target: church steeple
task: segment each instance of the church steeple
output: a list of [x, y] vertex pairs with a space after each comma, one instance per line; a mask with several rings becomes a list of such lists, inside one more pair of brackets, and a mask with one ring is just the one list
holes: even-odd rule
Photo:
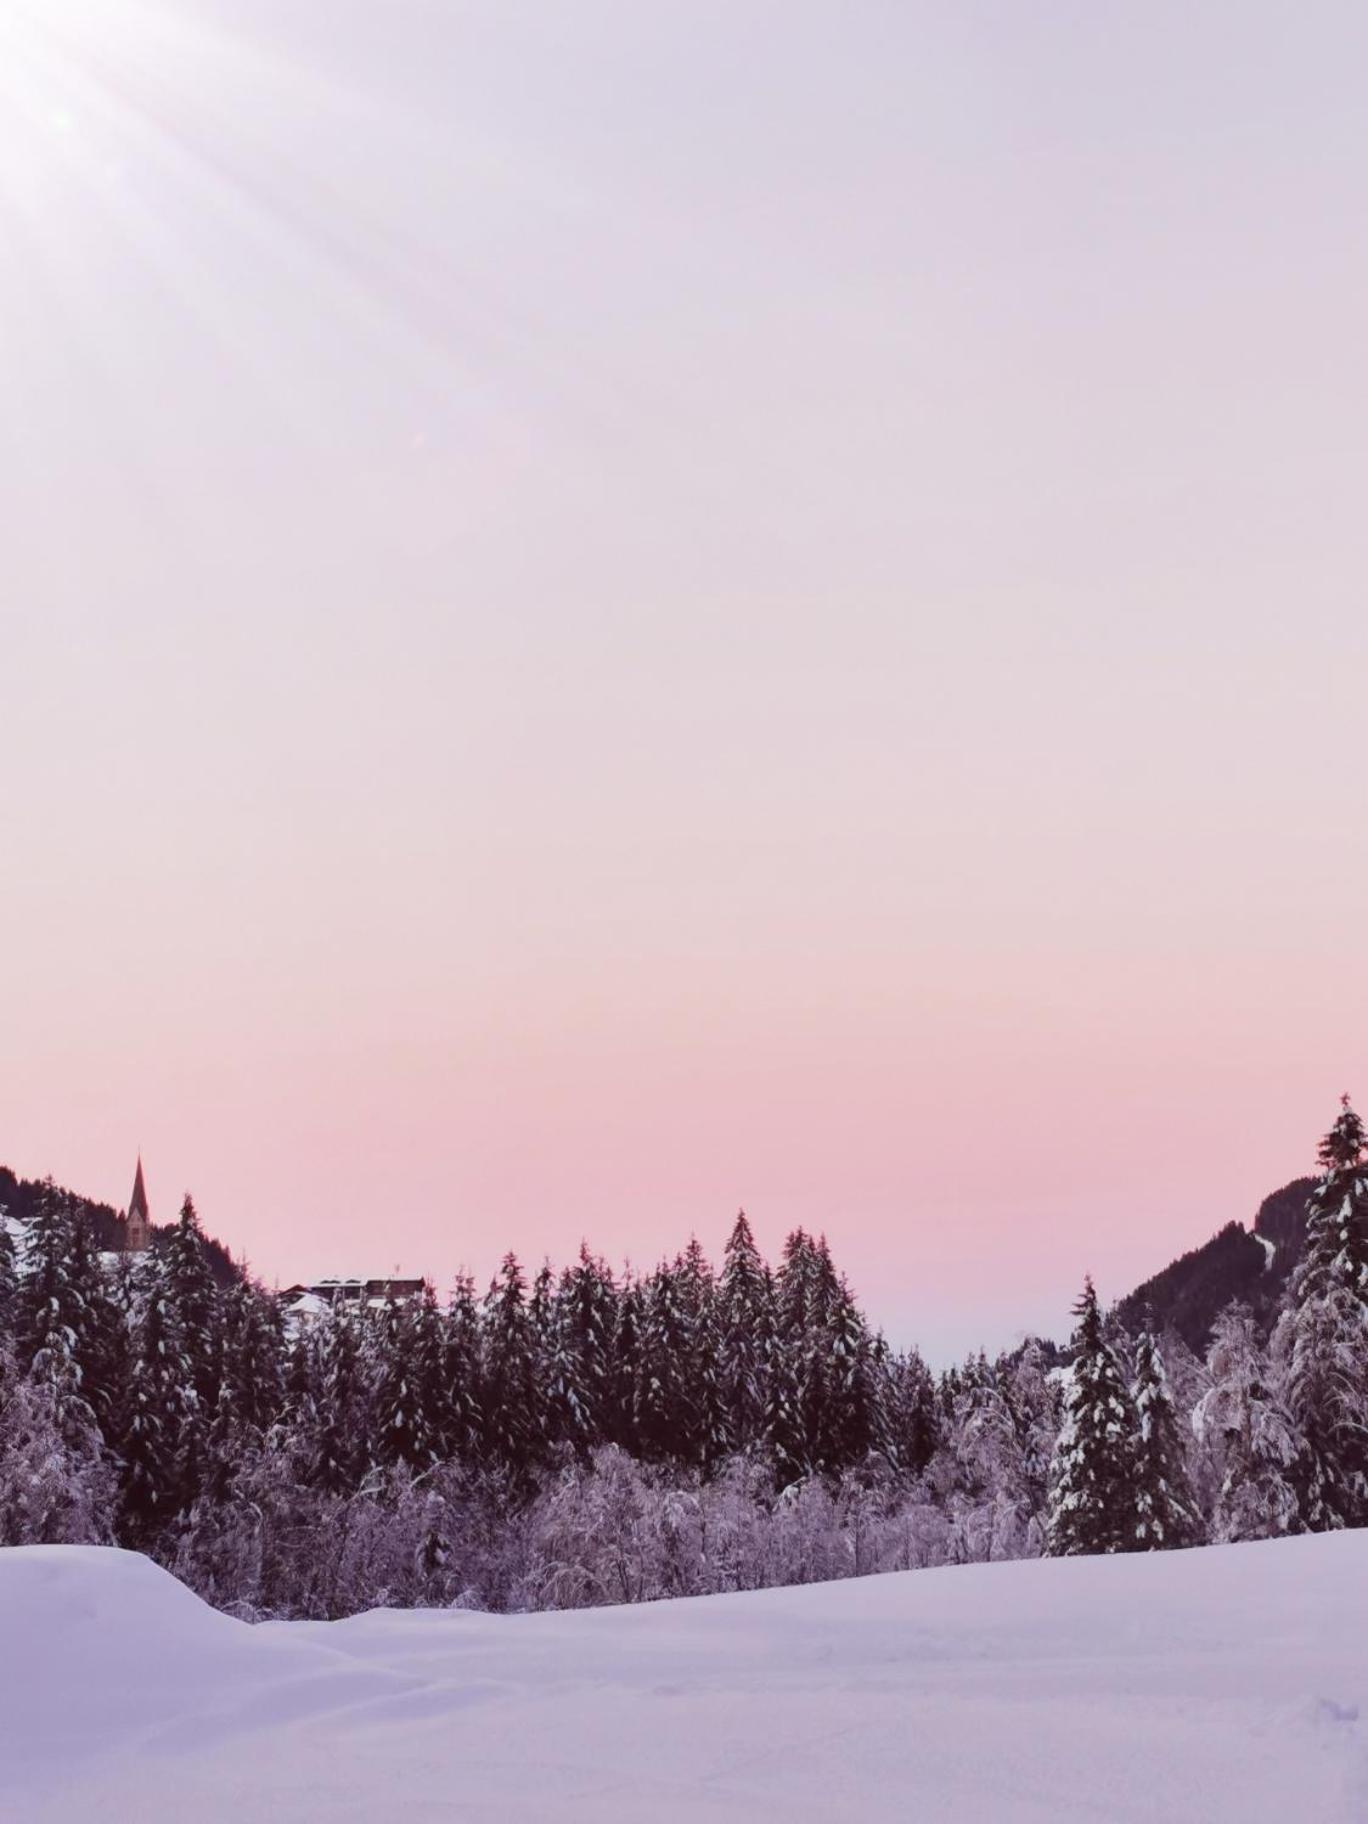
[[145, 1187], [142, 1161], [139, 1153], [133, 1188], [125, 1220], [124, 1237], [125, 1252], [144, 1252], [151, 1244], [151, 1222]]

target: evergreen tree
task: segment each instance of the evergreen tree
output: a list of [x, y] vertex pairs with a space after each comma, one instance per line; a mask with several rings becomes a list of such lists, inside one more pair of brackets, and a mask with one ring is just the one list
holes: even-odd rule
[[480, 1341], [479, 1320], [471, 1277], [461, 1273], [455, 1281], [445, 1320], [442, 1365], [447, 1430], [443, 1443], [443, 1456], [464, 1463], [474, 1462], [479, 1452], [483, 1423], [479, 1397], [480, 1365]]
[[616, 1326], [617, 1294], [610, 1271], [582, 1242], [577, 1264], [563, 1275], [558, 1293], [553, 1354], [549, 1377], [550, 1399], [554, 1411], [553, 1428], [557, 1434], [583, 1451], [607, 1440], [612, 1434], [613, 1379], [613, 1339]]
[[635, 1441], [642, 1456], [651, 1460], [695, 1461], [698, 1456], [696, 1389], [690, 1382], [691, 1353], [689, 1328], [678, 1267], [660, 1266], [646, 1285], [642, 1310], [634, 1420]]
[[526, 1298], [526, 1282], [515, 1254], [508, 1252], [490, 1289], [484, 1305], [481, 1411], [484, 1419], [484, 1453], [518, 1478], [529, 1474], [540, 1459], [544, 1448], [544, 1429], [539, 1390], [539, 1354], [537, 1332]]
[[767, 1398], [767, 1346], [772, 1332], [774, 1288], [769, 1271], [758, 1249], [746, 1214], [742, 1209], [737, 1216], [725, 1248], [717, 1302], [718, 1374], [721, 1401], [726, 1415], [728, 1440], [734, 1449], [748, 1449], [762, 1437]]
[[40, 1544], [104, 1544], [110, 1540], [112, 1466], [87, 1407], [62, 1399], [60, 1380], [22, 1375], [7, 1340], [0, 1339], [0, 1546]]
[[357, 1492], [371, 1466], [371, 1409], [362, 1360], [361, 1329], [364, 1319], [338, 1300], [320, 1322], [316, 1351], [296, 1347], [296, 1360], [302, 1367], [296, 1378], [302, 1380], [307, 1372], [308, 1394], [297, 1400], [294, 1409], [309, 1455], [308, 1474], [313, 1485], [329, 1495], [346, 1496]]
[[829, 1306], [812, 1354], [819, 1363], [823, 1395], [819, 1413], [814, 1415], [815, 1459], [828, 1474], [838, 1474], [864, 1460], [875, 1444], [877, 1401], [874, 1383], [873, 1352], [868, 1330], [846, 1285], [842, 1282]]
[[189, 1371], [189, 1386], [206, 1427], [217, 1406], [222, 1369], [218, 1290], [208, 1260], [206, 1240], [190, 1193], [185, 1194], [177, 1222], [160, 1244], [166, 1294]]
[[378, 1381], [375, 1397], [378, 1460], [388, 1469], [403, 1464], [416, 1473], [427, 1469], [437, 1460], [441, 1440], [446, 1430], [442, 1362], [442, 1326], [430, 1287], [425, 1286], [422, 1298], [411, 1303], [389, 1298], [378, 1329]]
[[281, 1415], [286, 1403], [284, 1370], [287, 1355], [280, 1306], [244, 1277], [232, 1286], [221, 1301], [222, 1347], [222, 1394], [226, 1394], [236, 1419], [260, 1439]]
[[644, 1301], [643, 1291], [636, 1279], [628, 1275], [622, 1287], [617, 1305], [610, 1374], [611, 1384], [608, 1435], [612, 1442], [634, 1456], [640, 1453], [637, 1426], [637, 1393], [641, 1372], [641, 1341]]
[[1364, 1125], [1345, 1096], [1339, 1117], [1318, 1150], [1322, 1173], [1308, 1207], [1305, 1249], [1292, 1282], [1290, 1303], [1275, 1332], [1274, 1354], [1282, 1370], [1285, 1405], [1301, 1440], [1293, 1478], [1298, 1491], [1298, 1529], [1320, 1532], [1368, 1523], [1368, 1166]]
[[1074, 1360], [1070, 1385], [1065, 1398], [1063, 1423], [1052, 1466], [1047, 1550], [1053, 1557], [1135, 1550], [1138, 1516], [1131, 1471], [1136, 1418], [1120, 1366], [1104, 1334], [1102, 1316], [1090, 1277], [1074, 1310], [1079, 1321], [1073, 1339]]
[[1208, 1360], [1210, 1387], [1193, 1412], [1193, 1429], [1214, 1464], [1218, 1488], [1209, 1531], [1212, 1542], [1221, 1543], [1280, 1536], [1296, 1528], [1299, 1501], [1293, 1477], [1300, 1450], [1295, 1430], [1271, 1385], [1267, 1358], [1259, 1343], [1249, 1307], [1236, 1302], [1218, 1316]]
[[1186, 1458], [1169, 1389], [1163, 1359], [1152, 1335], [1146, 1330], [1138, 1340], [1133, 1395], [1136, 1418], [1134, 1450], [1134, 1491], [1137, 1516], [1136, 1547], [1143, 1550], [1169, 1549], [1194, 1545], [1201, 1541], [1202, 1529], [1187, 1471]]
[[148, 1255], [143, 1275], [140, 1316], [135, 1336], [132, 1370], [120, 1426], [123, 1470], [121, 1538], [142, 1550], [155, 1545], [193, 1496], [200, 1474], [194, 1390], [162, 1266], [156, 1255]]
[[892, 1357], [888, 1363], [885, 1398], [891, 1463], [895, 1469], [909, 1475], [920, 1474], [929, 1463], [938, 1444], [942, 1425], [942, 1411], [935, 1380], [920, 1353], [913, 1347], [904, 1354]]
[[13, 1340], [17, 1321], [19, 1281], [16, 1249], [4, 1210], [0, 1206], [0, 1348]]

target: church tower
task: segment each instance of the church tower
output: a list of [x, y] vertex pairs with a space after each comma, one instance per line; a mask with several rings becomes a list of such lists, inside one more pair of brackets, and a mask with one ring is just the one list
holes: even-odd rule
[[139, 1154], [133, 1189], [124, 1225], [124, 1247], [126, 1252], [140, 1252], [150, 1248], [152, 1232], [141, 1158]]

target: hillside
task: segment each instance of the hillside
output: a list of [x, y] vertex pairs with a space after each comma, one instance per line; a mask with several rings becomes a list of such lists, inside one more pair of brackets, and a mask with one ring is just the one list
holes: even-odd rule
[[[97, 1246], [105, 1251], [116, 1251], [123, 1246], [121, 1213], [112, 1206], [59, 1186], [56, 1192], [88, 1220]], [[21, 1179], [10, 1169], [0, 1165], [0, 1216], [24, 1224], [31, 1221], [44, 1188], [42, 1181]], [[210, 1236], [204, 1236], [201, 1244], [217, 1285], [225, 1288], [241, 1277], [242, 1270], [234, 1261], [228, 1249]], [[164, 1232], [168, 1224], [154, 1225], [154, 1246], [157, 1232]]]
[[725, 1823], [916, 1819], [921, 1824], [1285, 1824], [1290, 1817], [1342, 1824], [1368, 1816], [1368, 1776], [1360, 1719], [1368, 1710], [1368, 1532], [1161, 1555], [988, 1565], [618, 1609], [507, 1617], [436, 1611], [372, 1613], [344, 1623], [246, 1625], [214, 1612], [142, 1557], [89, 1547], [0, 1550], [0, 1639], [25, 1645], [0, 1657], [0, 1814], [35, 1824], [180, 1824], [446, 1818], [606, 1824], [696, 1819]]
[[1197, 1353], [1205, 1352], [1216, 1315], [1235, 1297], [1249, 1304], [1265, 1329], [1270, 1323], [1301, 1251], [1304, 1239], [1306, 1203], [1316, 1181], [1301, 1177], [1263, 1199], [1251, 1230], [1232, 1220], [1201, 1246], [1182, 1255], [1117, 1303], [1116, 1315], [1127, 1329], [1135, 1330], [1148, 1323], [1158, 1330], [1174, 1328]]

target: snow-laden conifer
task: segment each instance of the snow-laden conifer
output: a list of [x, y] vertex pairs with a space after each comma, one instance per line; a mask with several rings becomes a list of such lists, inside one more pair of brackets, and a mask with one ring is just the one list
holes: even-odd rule
[[1163, 1357], [1153, 1336], [1145, 1330], [1136, 1343], [1134, 1390], [1135, 1428], [1133, 1451], [1134, 1500], [1136, 1517], [1135, 1546], [1142, 1551], [1187, 1547], [1198, 1543], [1203, 1533], [1187, 1470], [1186, 1450], [1169, 1390]]
[[1218, 1316], [1207, 1361], [1210, 1385], [1192, 1412], [1192, 1428], [1211, 1465], [1217, 1490], [1207, 1532], [1213, 1544], [1279, 1536], [1295, 1529], [1299, 1504], [1292, 1474], [1300, 1452], [1296, 1432], [1271, 1383], [1268, 1358], [1259, 1341], [1250, 1309], [1237, 1301]]
[[1307, 1531], [1335, 1530], [1368, 1522], [1368, 1165], [1364, 1124], [1345, 1096], [1339, 1116], [1318, 1150], [1322, 1173], [1308, 1207], [1305, 1248], [1292, 1282], [1290, 1302], [1276, 1329], [1272, 1354], [1281, 1372], [1283, 1399], [1300, 1439], [1294, 1479], [1298, 1492], [1298, 1527]]
[[1073, 1337], [1074, 1360], [1064, 1401], [1063, 1422], [1052, 1466], [1047, 1548], [1052, 1556], [1126, 1552], [1136, 1548], [1137, 1513], [1131, 1464], [1136, 1417], [1122, 1371], [1104, 1332], [1102, 1315], [1090, 1277], [1074, 1310], [1079, 1321]]

